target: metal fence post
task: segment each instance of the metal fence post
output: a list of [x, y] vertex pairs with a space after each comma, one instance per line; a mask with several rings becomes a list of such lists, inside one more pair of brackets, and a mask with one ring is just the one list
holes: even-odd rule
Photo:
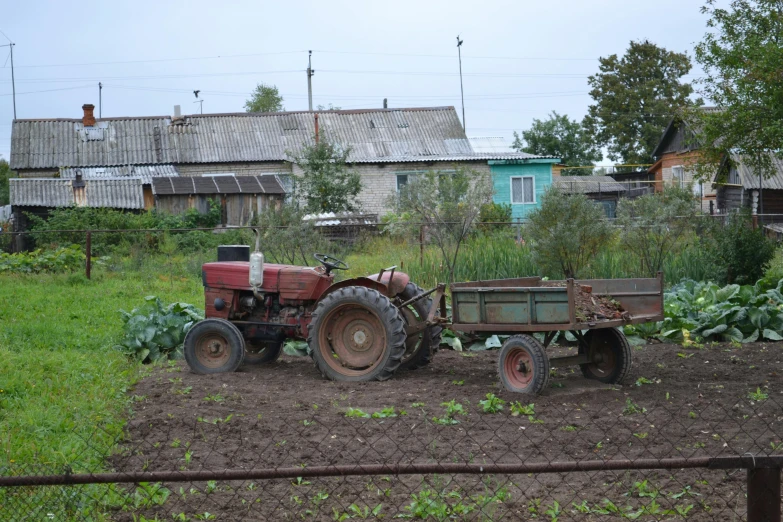
[[90, 280], [91, 274], [91, 232], [87, 230], [86, 235], [86, 278]]
[[781, 522], [781, 467], [766, 467], [764, 468], [749, 468], [747, 472], [747, 522]]

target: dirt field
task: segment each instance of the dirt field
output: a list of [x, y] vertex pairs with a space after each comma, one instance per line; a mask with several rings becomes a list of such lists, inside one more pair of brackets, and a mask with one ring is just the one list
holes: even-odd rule
[[[129, 427], [128, 452], [114, 461], [118, 470], [218, 470], [362, 463], [435, 462], [509, 463], [607, 459], [658, 458], [783, 453], [783, 344], [716, 345], [695, 349], [660, 344], [634, 349], [634, 366], [624, 386], [608, 386], [582, 378], [579, 368], [559, 369], [545, 395], [529, 398], [508, 393], [499, 386], [496, 371], [497, 351], [462, 354], [444, 349], [426, 369], [399, 373], [389, 382], [350, 384], [323, 381], [308, 358], [283, 358], [271, 367], [245, 367], [238, 373], [203, 376], [192, 374], [182, 362], [155, 371], [132, 390], [137, 400]], [[389, 519], [398, 514], [464, 519], [600, 520], [615, 512], [645, 520], [722, 520], [743, 519], [745, 472], [695, 469], [634, 472], [595, 472], [509, 476], [429, 476], [333, 478], [290, 481], [166, 484], [172, 493], [164, 505], [147, 510], [166, 519], [183, 512], [188, 518], [208, 512], [221, 520], [320, 519], [375, 518], [372, 509]], [[480, 402], [490, 392], [506, 402], [499, 414], [485, 413]], [[372, 415], [393, 406], [397, 417], [375, 418], [345, 417], [351, 407]], [[510, 402], [534, 403], [534, 414], [511, 415]], [[442, 403], [454, 400], [464, 407], [466, 415], [454, 414], [449, 421]], [[556, 348], [552, 355], [572, 354], [574, 349]]]

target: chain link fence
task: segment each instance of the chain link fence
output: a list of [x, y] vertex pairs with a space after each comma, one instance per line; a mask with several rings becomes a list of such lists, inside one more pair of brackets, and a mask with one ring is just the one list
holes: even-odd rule
[[[355, 520], [363, 519], [484, 520], [780, 520], [780, 468], [783, 463], [783, 352], [778, 344], [755, 343], [738, 350], [725, 343], [692, 350], [669, 344], [648, 345], [634, 351], [634, 367], [623, 387], [585, 379], [577, 367], [554, 369], [550, 388], [536, 397], [508, 393], [498, 384], [496, 352], [440, 351], [428, 367], [400, 373], [384, 383], [324, 382], [308, 357], [285, 357], [270, 366], [244, 366], [237, 374], [193, 375], [181, 360], [154, 367], [133, 390], [132, 415], [113, 453], [99, 455], [90, 440], [107, 435], [98, 421], [78, 454], [64, 454], [59, 463], [0, 461], [0, 509], [4, 520]], [[571, 354], [575, 347], [564, 346], [553, 349], [553, 355]], [[97, 458], [102, 465], [86, 469], [82, 463]]]

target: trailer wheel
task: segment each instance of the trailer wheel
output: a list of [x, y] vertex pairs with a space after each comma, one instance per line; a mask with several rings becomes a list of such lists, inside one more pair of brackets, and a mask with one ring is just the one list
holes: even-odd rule
[[327, 295], [317, 306], [312, 315], [308, 338], [311, 354], [318, 368], [324, 377], [331, 380], [356, 382], [389, 379], [399, 366], [405, 350], [405, 335], [404, 322], [399, 312], [387, 297], [375, 290], [364, 287], [352, 286], [339, 289]]
[[630, 345], [622, 332], [615, 328], [589, 330], [584, 336], [585, 343], [579, 342], [579, 354], [587, 354], [593, 362], [580, 365], [581, 371], [586, 378], [597, 380], [603, 383], [612, 384], [621, 383], [630, 370], [632, 359], [632, 353]]
[[[405, 342], [405, 352], [399, 369], [413, 370], [425, 366], [430, 363], [440, 344], [442, 326], [429, 326], [422, 331], [408, 336]], [[426, 320], [432, 302], [431, 298], [427, 297], [399, 310], [408, 326]], [[413, 298], [424, 292], [420, 287], [413, 283], [408, 283], [403, 291], [397, 297], [401, 303]]]
[[253, 342], [246, 340], [245, 343], [246, 347], [244, 361], [245, 364], [255, 365], [272, 363], [277, 361], [282, 351], [283, 341], [267, 341]]
[[508, 391], [527, 394], [537, 394], [546, 388], [550, 374], [550, 364], [544, 346], [536, 339], [529, 335], [514, 335], [506, 340], [502, 345], [499, 358], [499, 374], [501, 382]]
[[200, 321], [189, 330], [184, 341], [184, 356], [192, 371], [198, 374], [209, 374], [236, 371], [242, 362], [245, 354], [245, 344], [241, 333], [235, 325], [223, 319], [210, 318]]

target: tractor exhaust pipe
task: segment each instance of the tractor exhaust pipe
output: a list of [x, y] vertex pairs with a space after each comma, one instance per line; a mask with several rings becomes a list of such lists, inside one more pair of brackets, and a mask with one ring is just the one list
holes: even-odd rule
[[249, 284], [253, 291], [254, 296], [263, 302], [263, 296], [261, 292], [263, 284], [263, 279], [264, 257], [260, 250], [260, 234], [258, 229], [253, 229], [256, 239], [254, 252], [250, 255]]

